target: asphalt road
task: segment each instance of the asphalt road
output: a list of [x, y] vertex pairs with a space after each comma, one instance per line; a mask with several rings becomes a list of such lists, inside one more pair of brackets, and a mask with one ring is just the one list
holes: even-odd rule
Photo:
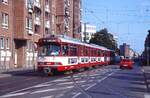
[[13, 74], [13, 76], [0, 79], [0, 98], [145, 98], [146, 88], [144, 80], [143, 75], [140, 68], [136, 66], [135, 66], [133, 70], [120, 70], [118, 66], [116, 65], [108, 65], [110, 66], [105, 66], [95, 69], [85, 71], [80, 73], [65, 75], [50, 76], [50, 77], [38, 73], [32, 72], [17, 73]]

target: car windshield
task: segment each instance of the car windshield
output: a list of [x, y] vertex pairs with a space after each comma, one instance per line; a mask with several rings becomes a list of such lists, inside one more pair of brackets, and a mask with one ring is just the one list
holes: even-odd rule
[[42, 45], [39, 49], [39, 56], [58, 56], [60, 53], [60, 45], [56, 44], [52, 43], [54, 44], [50, 44]]

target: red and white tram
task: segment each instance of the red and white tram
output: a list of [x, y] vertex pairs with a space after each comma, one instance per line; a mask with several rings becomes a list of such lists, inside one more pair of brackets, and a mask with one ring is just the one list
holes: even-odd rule
[[38, 69], [39, 71], [43, 71], [47, 73], [54, 72], [62, 72], [70, 70], [80, 69], [81, 68], [94, 66], [99, 65], [105, 65], [110, 64], [110, 60], [111, 58], [110, 56], [111, 52], [112, 51], [104, 47], [96, 45], [84, 43], [76, 40], [60, 36], [51, 36], [49, 37], [39, 39], [38, 44]]

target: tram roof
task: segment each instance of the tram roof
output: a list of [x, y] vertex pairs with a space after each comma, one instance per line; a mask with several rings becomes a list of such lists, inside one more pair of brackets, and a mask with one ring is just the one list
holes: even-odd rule
[[75, 39], [65, 36], [59, 35], [61, 36], [56, 36], [46, 37], [46, 39], [52, 38], [56, 38], [60, 40], [62, 42], [70, 43], [79, 45], [83, 45], [88, 47], [95, 48], [107, 51], [113, 51], [103, 46], [101, 46], [93, 44], [89, 44], [76, 39]]

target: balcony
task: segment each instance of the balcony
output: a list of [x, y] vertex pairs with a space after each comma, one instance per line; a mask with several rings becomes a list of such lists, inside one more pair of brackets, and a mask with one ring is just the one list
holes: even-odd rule
[[45, 11], [49, 13], [50, 12], [50, 8], [48, 4], [46, 5], [45, 6]]
[[34, 2], [34, 6], [40, 9], [41, 5], [40, 6], [40, 1], [35, 0]]
[[41, 25], [40, 17], [35, 17], [34, 23], [37, 25]]
[[69, 11], [66, 10], [65, 13], [66, 16], [69, 16], [70, 15]]
[[28, 12], [31, 13], [33, 13], [33, 9], [32, 8], [28, 8]]
[[31, 30], [27, 30], [27, 32], [29, 35], [33, 35], [35, 33]]
[[8, 23], [2, 23], [2, 28], [8, 29]]
[[45, 28], [48, 28], [49, 30], [50, 26], [50, 21], [45, 21]]

